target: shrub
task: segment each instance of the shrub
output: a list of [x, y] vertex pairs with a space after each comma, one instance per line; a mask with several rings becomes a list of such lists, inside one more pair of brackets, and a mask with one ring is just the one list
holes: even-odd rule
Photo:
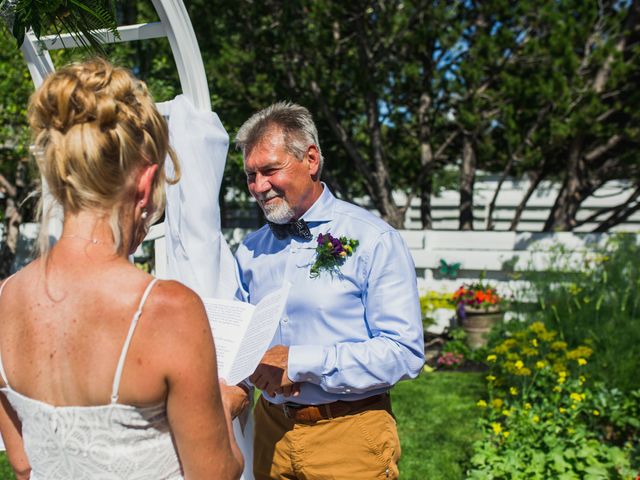
[[620, 234], [612, 237], [602, 248], [596, 248], [592, 254], [585, 255], [583, 268], [576, 272], [569, 273], [568, 263], [572, 260], [569, 253], [559, 249], [550, 271], [542, 275], [529, 272], [523, 277], [531, 283], [526, 293], [533, 296], [540, 308], [537, 312], [526, 314], [559, 332], [559, 337], [570, 344], [579, 344], [589, 338], [590, 346], [598, 350], [598, 355], [585, 369], [592, 377], [626, 393], [640, 388], [640, 376], [637, 371], [640, 346], [640, 248], [634, 235]]
[[512, 478], [557, 479], [623, 479], [632, 478], [631, 459], [633, 449], [637, 447], [637, 430], [630, 429], [620, 445], [615, 445], [606, 438], [604, 424], [623, 424], [622, 416], [636, 413], [640, 403], [630, 401], [623, 414], [605, 406], [616, 400], [603, 397], [603, 389], [590, 390], [586, 368], [594, 356], [593, 346], [584, 344], [572, 347], [560, 337], [558, 332], [547, 329], [541, 321], [527, 325], [519, 325], [509, 338], [504, 339], [492, 348], [485, 361], [492, 367], [487, 377], [488, 399], [479, 401], [477, 406], [487, 411], [480, 423], [486, 438], [475, 443], [469, 479]]

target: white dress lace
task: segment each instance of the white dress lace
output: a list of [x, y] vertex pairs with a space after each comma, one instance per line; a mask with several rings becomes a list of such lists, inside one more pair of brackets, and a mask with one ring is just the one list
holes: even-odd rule
[[[118, 393], [121, 376], [129, 345], [145, 302], [156, 280], [154, 279], [147, 286], [133, 319], [119, 359], [112, 387], [111, 403], [98, 406], [55, 406], [27, 397], [12, 389], [6, 376], [0, 354], [0, 373], [7, 387], [0, 389], [6, 396], [22, 423], [22, 435], [26, 452], [32, 469], [31, 480], [110, 480], [114, 479], [139, 480], [175, 480], [183, 478], [179, 461], [172, 439], [168, 422], [165, 403], [147, 407], [137, 407], [118, 403]], [[7, 283], [8, 279], [0, 288], [0, 295]]]

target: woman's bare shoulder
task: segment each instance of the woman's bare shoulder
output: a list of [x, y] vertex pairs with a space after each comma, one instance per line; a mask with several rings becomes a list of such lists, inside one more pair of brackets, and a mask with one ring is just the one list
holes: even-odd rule
[[192, 290], [179, 282], [171, 280], [159, 280], [152, 291], [148, 303], [148, 311], [154, 318], [154, 322], [157, 322], [157, 326], [162, 326], [171, 330], [178, 329], [190, 329], [194, 328], [201, 329], [206, 324], [208, 328], [204, 306], [199, 296]]

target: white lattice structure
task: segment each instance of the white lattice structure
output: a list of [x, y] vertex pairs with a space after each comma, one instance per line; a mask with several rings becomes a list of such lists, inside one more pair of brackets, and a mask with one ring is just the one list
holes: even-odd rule
[[[189, 98], [196, 109], [203, 111], [211, 111], [210, 96], [204, 66], [195, 34], [185, 6], [181, 0], [152, 0], [160, 21], [133, 25], [118, 26], [119, 39], [107, 30], [94, 31], [95, 35], [102, 43], [107, 44], [163, 38], [168, 39], [178, 71], [182, 92]], [[56, 69], [48, 51], [73, 48], [81, 46], [78, 37], [68, 34], [45, 36], [37, 39], [31, 30], [25, 36], [25, 40], [21, 48], [36, 89], [40, 86], [47, 75]], [[166, 256], [164, 242], [164, 225], [158, 225], [152, 228], [146, 240], [156, 240], [156, 275], [164, 276], [166, 265]], [[54, 214], [50, 227], [50, 235], [57, 238], [61, 230], [61, 220], [63, 214], [59, 211]], [[166, 116], [170, 110], [169, 102], [158, 103], [159, 110]], [[43, 180], [45, 198], [44, 205], [46, 212], [52, 203]]]

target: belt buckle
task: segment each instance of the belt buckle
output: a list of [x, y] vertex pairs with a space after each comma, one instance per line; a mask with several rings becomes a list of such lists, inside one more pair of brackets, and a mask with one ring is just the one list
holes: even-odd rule
[[286, 402], [282, 404], [282, 409], [285, 416], [289, 419], [294, 419], [294, 414], [293, 416], [292, 411], [295, 411], [296, 407], [299, 408], [298, 406], [293, 404], [289, 402]]

